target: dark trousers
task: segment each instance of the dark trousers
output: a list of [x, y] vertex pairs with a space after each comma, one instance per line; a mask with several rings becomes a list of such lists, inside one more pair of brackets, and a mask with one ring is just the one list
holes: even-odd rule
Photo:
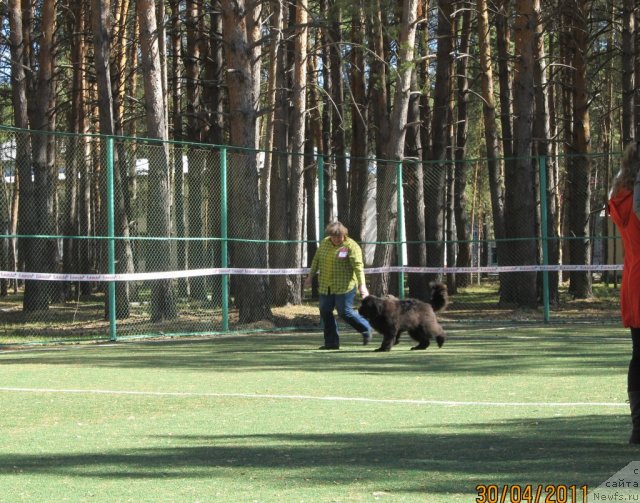
[[632, 346], [632, 355], [629, 366], [628, 375], [628, 392], [635, 392], [640, 391], [640, 328], [631, 328]]

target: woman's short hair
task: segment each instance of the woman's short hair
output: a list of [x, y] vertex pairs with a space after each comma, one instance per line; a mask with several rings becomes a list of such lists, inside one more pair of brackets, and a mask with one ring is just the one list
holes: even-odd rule
[[348, 230], [340, 221], [335, 221], [328, 224], [325, 228], [325, 236], [335, 236], [346, 237], [348, 234]]

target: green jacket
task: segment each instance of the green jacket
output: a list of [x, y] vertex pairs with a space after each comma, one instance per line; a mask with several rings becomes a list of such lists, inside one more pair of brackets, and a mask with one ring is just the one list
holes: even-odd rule
[[345, 294], [357, 286], [365, 284], [364, 265], [361, 247], [355, 241], [347, 236], [340, 246], [334, 246], [329, 237], [325, 237], [322, 241], [312, 261], [310, 272], [312, 276], [319, 272], [319, 293], [324, 295], [330, 294]]

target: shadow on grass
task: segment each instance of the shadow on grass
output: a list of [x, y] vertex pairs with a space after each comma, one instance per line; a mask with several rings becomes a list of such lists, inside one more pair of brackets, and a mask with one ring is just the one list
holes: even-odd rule
[[390, 353], [374, 353], [381, 339], [375, 336], [373, 343], [366, 347], [361, 346], [355, 337], [345, 336], [342, 349], [338, 351], [317, 351], [321, 336], [314, 334], [259, 335], [192, 340], [174, 340], [151, 343], [125, 343], [106, 346], [71, 347], [61, 350], [30, 351], [23, 353], [0, 352], [0, 365], [33, 365], [82, 366], [98, 368], [135, 368], [210, 370], [230, 372], [260, 371], [359, 372], [368, 374], [407, 373], [457, 373], [481, 375], [524, 373], [532, 370], [551, 373], [557, 377], [587, 372], [591, 375], [610, 375], [612, 369], [626, 371], [631, 346], [625, 339], [611, 340], [586, 335], [545, 337], [539, 335], [549, 332], [533, 330], [530, 336], [513, 337], [508, 334], [473, 334], [452, 336], [440, 350], [435, 344], [425, 351], [409, 351], [413, 341], [406, 335]]
[[590, 415], [575, 417], [515, 419], [500, 422], [438, 426], [416, 426], [415, 431], [406, 431], [353, 434], [282, 434], [150, 437], [149, 442], [174, 442], [176, 447], [169, 447], [71, 454], [0, 454], [0, 474], [44, 474], [61, 476], [126, 479], [173, 478], [177, 479], [233, 477], [265, 469], [259, 476], [287, 477], [300, 487], [329, 484], [346, 484], [356, 481], [398, 488], [405, 492], [422, 491], [427, 483], [430, 492], [472, 492], [476, 484], [557, 483], [596, 486], [640, 455], [640, 448], [627, 445], [628, 421], [627, 416]]

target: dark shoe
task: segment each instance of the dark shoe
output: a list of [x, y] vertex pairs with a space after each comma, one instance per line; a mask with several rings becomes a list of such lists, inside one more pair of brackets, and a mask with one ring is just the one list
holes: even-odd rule
[[631, 412], [632, 426], [632, 432], [629, 441], [630, 444], [640, 444], [640, 391], [632, 391], [628, 393]]
[[371, 332], [364, 332], [366, 333], [362, 333], [363, 341], [363, 345], [368, 345], [372, 338]]
[[337, 345], [333, 345], [327, 346], [328, 345], [324, 345], [317, 348], [320, 350], [339, 350], [341, 346]]

